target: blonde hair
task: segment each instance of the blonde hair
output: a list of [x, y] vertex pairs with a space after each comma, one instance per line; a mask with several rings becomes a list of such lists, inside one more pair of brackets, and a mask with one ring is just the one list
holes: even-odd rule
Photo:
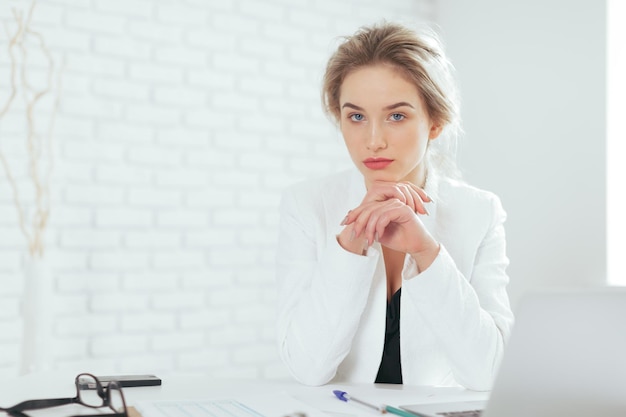
[[430, 142], [427, 158], [427, 169], [431, 175], [431, 168], [443, 175], [456, 178], [461, 176], [456, 164], [456, 143], [460, 130], [459, 99], [456, 84], [453, 78], [453, 67], [446, 57], [441, 44], [434, 32], [426, 30], [419, 33], [398, 24], [384, 22], [377, 25], [362, 27], [353, 35], [346, 37], [328, 61], [323, 80], [322, 93], [322, 100], [325, 112], [338, 123], [340, 119], [340, 108], [339, 97], [342, 84], [348, 74], [358, 68], [381, 64], [391, 65], [402, 73], [407, 79], [415, 84], [424, 102], [429, 118], [443, 128], [438, 139]]

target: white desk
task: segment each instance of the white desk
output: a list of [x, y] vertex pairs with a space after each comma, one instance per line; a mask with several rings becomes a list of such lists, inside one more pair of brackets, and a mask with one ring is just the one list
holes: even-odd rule
[[[246, 403], [249, 398], [263, 398], [267, 401], [278, 402], [285, 398], [284, 405], [275, 403], [278, 417], [299, 411], [306, 412], [308, 416], [358, 416], [377, 415], [377, 413], [357, 404], [345, 403], [336, 399], [332, 393], [333, 389], [339, 389], [347, 392], [355, 397], [377, 404], [383, 403], [394, 406], [412, 403], [431, 403], [449, 401], [484, 400], [488, 397], [488, 393], [480, 393], [454, 388], [440, 388], [398, 385], [374, 384], [331, 384], [319, 387], [304, 386], [294, 381], [284, 381], [214, 380], [197, 376], [186, 377], [182, 375], [159, 375], [163, 381], [162, 387], [136, 387], [123, 389], [128, 405], [133, 406], [145, 401], [174, 400], [233, 399]], [[21, 401], [31, 399], [71, 397], [75, 395], [74, 373], [54, 372], [56, 373], [33, 374], [0, 383], [0, 405], [6, 407]], [[62, 416], [83, 413], [85, 408], [73, 405], [27, 413], [35, 417]], [[294, 409], [294, 400], [303, 406]]]

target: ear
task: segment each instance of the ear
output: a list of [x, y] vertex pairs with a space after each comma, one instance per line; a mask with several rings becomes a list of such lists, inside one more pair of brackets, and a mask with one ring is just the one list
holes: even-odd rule
[[443, 129], [443, 127], [439, 124], [433, 124], [430, 129], [429, 134], [429, 140], [433, 140], [437, 138], [441, 133]]

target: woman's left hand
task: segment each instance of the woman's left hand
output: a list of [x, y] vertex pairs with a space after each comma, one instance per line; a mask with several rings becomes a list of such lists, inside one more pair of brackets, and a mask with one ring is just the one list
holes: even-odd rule
[[438, 253], [439, 245], [425, 227], [415, 211], [408, 205], [396, 198], [392, 198], [382, 201], [376, 201], [364, 203], [348, 213], [345, 224], [353, 224], [354, 238], [362, 237], [366, 239], [368, 248], [376, 241], [392, 250], [409, 254], [415, 258], [421, 271], [430, 265]]

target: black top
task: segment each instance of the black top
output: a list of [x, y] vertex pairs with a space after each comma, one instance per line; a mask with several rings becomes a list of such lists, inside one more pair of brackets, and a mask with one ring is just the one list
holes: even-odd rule
[[400, 313], [401, 287], [391, 298], [387, 304], [385, 343], [382, 358], [377, 376], [375, 382], [378, 383], [384, 383], [403, 384], [400, 357]]

